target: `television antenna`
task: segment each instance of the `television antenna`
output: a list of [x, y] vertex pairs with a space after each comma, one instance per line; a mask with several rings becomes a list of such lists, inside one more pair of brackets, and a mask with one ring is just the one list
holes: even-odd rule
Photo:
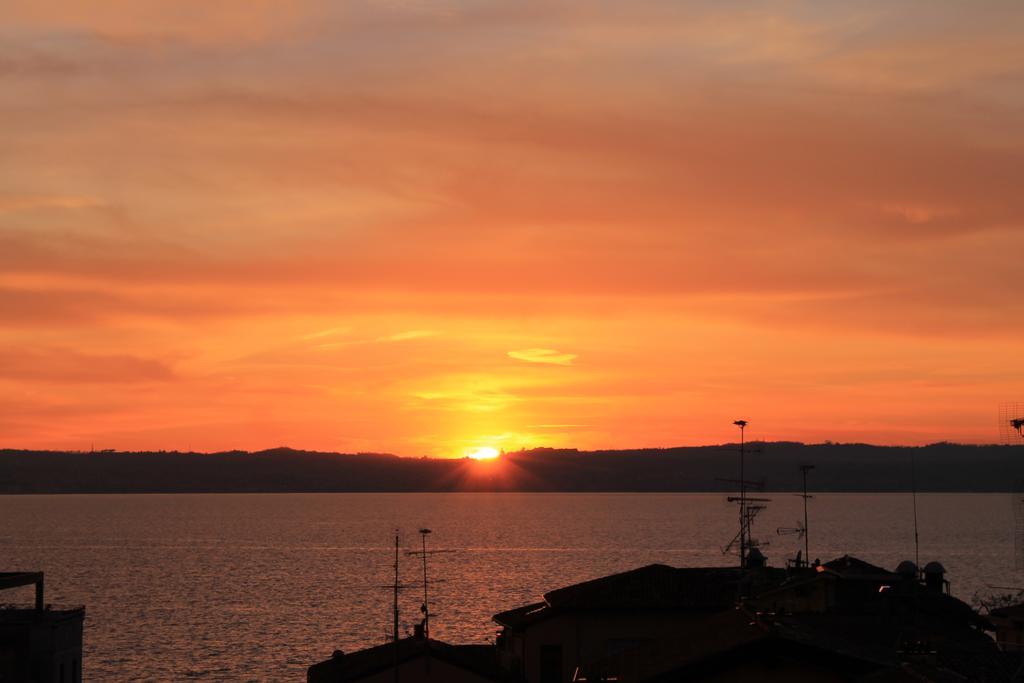
[[454, 552], [451, 550], [445, 549], [427, 550], [426, 543], [427, 536], [433, 532], [428, 528], [422, 528], [418, 530], [421, 537], [421, 550], [415, 551], [407, 551], [407, 555], [414, 556], [420, 556], [422, 559], [422, 565], [423, 579], [422, 583], [423, 591], [423, 601], [420, 610], [423, 615], [422, 626], [423, 624], [423, 636], [425, 640], [429, 640], [429, 615], [428, 586], [434, 583], [443, 583], [444, 579], [432, 581], [428, 580], [428, 557], [435, 554]]
[[761, 491], [764, 486], [763, 482], [756, 482], [745, 480], [745, 458], [746, 454], [745, 435], [745, 427], [749, 424], [747, 420], [740, 419], [732, 423], [740, 429], [741, 437], [739, 452], [739, 479], [734, 482], [738, 484], [739, 495], [727, 497], [728, 502], [738, 504], [739, 512], [739, 531], [722, 550], [723, 554], [731, 553], [738, 545], [740, 568], [746, 568], [749, 551], [754, 548], [768, 543], [762, 544], [752, 537], [751, 532], [754, 520], [760, 512], [764, 510], [771, 499], [747, 496], [748, 487]]
[[1019, 445], [1024, 444], [1024, 402], [1010, 402], [999, 404], [999, 419], [1000, 443], [1008, 445]]
[[[795, 535], [804, 541], [803, 557], [805, 562], [809, 562], [809, 536], [808, 501], [814, 497], [814, 496], [807, 493], [807, 475], [809, 471], [815, 469], [815, 465], [805, 464], [801, 464], [800, 468], [802, 475], [802, 493], [797, 495], [803, 499], [803, 507], [804, 517], [803, 522], [797, 521], [796, 527], [778, 527], [777, 534], [781, 536]], [[797, 566], [800, 566], [800, 555], [798, 554]]]
[[796, 520], [794, 527], [778, 527], [776, 531], [778, 536], [790, 536], [795, 535], [799, 539], [804, 539], [808, 533], [803, 522]]
[[917, 505], [917, 488], [916, 465], [916, 448], [910, 447], [911, 478], [913, 518], [914, 544], [915, 550], [915, 563], [918, 573], [918, 579], [920, 579], [921, 567], [920, 563], [919, 544], [918, 512]]
[[[803, 522], [796, 520], [794, 527], [779, 527], [775, 530], [778, 536], [796, 536], [798, 540], [807, 538], [807, 530]], [[791, 565], [789, 560], [787, 560], [787, 566], [793, 566], [799, 568], [805, 565], [807, 561], [803, 557], [804, 553], [803, 549], [797, 551], [795, 560], [793, 560]]]
[[[1000, 443], [1004, 445], [1024, 445], [1024, 402], [1007, 402], [999, 404], [999, 413], [998, 422]], [[1014, 518], [1014, 565], [1017, 570], [1024, 569], [1024, 482], [1018, 480], [1015, 484], [1011, 496], [1011, 501]]]
[[394, 682], [399, 683], [400, 649], [399, 616], [399, 595], [402, 590], [413, 586], [400, 584], [399, 561], [399, 533], [396, 528], [394, 539], [394, 561], [393, 565], [394, 575], [394, 580], [392, 584], [380, 587], [393, 591], [393, 606], [392, 610], [393, 624], [392, 632], [387, 636], [394, 644]]

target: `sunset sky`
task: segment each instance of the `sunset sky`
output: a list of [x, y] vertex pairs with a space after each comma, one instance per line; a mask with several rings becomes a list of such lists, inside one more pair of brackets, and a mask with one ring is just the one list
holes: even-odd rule
[[720, 442], [737, 437], [731, 420], [746, 417], [752, 438], [904, 444], [996, 441], [998, 404], [1024, 395], [1024, 2], [783, 2], [773, 3], [604, 1], [372, 0], [333, 2], [278, 0], [4, 0], [0, 19], [0, 447], [208, 450], [277, 447], [460, 457], [474, 448], [664, 446]]

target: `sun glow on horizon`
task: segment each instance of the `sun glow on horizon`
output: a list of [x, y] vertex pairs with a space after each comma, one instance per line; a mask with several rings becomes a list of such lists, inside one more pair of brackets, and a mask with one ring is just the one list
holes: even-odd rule
[[490, 460], [498, 458], [501, 452], [497, 449], [492, 447], [476, 447], [466, 452], [466, 457], [476, 460]]

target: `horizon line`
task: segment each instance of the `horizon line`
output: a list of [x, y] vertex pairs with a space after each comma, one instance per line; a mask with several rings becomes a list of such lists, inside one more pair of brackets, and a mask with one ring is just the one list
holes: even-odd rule
[[[0, 447], [0, 452], [90, 454], [169, 454], [192, 455], [219, 455], [237, 453], [251, 455], [276, 451], [289, 451], [299, 453], [330, 455], [391, 457], [402, 459], [465, 460], [474, 459], [467, 455], [406, 455], [385, 451], [352, 451], [312, 449], [282, 445], [253, 450], [243, 449], [206, 450], [148, 449], [121, 450], [116, 448], [83, 449], [15, 447], [7, 446]], [[1024, 447], [1024, 441], [1017, 444], [992, 442], [972, 443], [941, 441], [918, 444], [884, 444], [856, 441], [826, 441], [810, 443], [790, 440], [771, 441], [754, 439], [746, 442], [747, 446], [758, 445], [792, 445], [804, 447], [831, 447], [858, 446], [874, 448], [915, 449], [938, 447], [964, 447], [979, 448], [1002, 447]], [[738, 447], [739, 441], [714, 444], [593, 448], [583, 449], [575, 447], [536, 446], [508, 451], [501, 449], [501, 456], [538, 451], [565, 451], [582, 453], [604, 453], [634, 451], [666, 451], [684, 449], [706, 449]]]

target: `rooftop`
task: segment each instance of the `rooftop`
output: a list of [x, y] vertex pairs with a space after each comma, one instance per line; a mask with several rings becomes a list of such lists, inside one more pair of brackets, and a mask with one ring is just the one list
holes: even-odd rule
[[845, 555], [820, 565], [826, 569], [833, 572], [845, 579], [859, 579], [875, 581], [899, 581], [899, 575], [849, 555]]
[[593, 681], [616, 675], [624, 680], [671, 681], [728, 669], [743, 661], [771, 667], [770, 661], [800, 661], [849, 675], [849, 680], [880, 681], [1007, 681], [1014, 670], [1009, 661], [986, 635], [964, 624], [956, 625], [932, 620], [928, 614], [916, 620], [865, 615], [791, 615], [780, 617], [735, 609], [707, 616], [700, 631], [677, 635], [585, 665], [582, 669], [582, 676]]
[[[498, 664], [495, 648], [491, 645], [454, 645], [433, 639], [411, 638], [399, 639], [397, 658], [400, 664], [426, 655], [472, 672], [488, 680], [501, 681], [504, 675]], [[347, 654], [341, 654], [309, 667], [309, 680], [341, 683], [358, 680], [393, 667], [396, 661], [396, 643], [391, 642]]]
[[43, 572], [0, 572], [0, 590], [32, 585], [37, 585], [42, 582], [44, 576]]
[[597, 610], [627, 611], [632, 610], [676, 610], [715, 611], [730, 608], [735, 604], [744, 574], [736, 567], [677, 568], [661, 564], [650, 564], [636, 569], [575, 584], [545, 593], [543, 601], [496, 614], [493, 618], [500, 625], [515, 629], [521, 628], [559, 612]]
[[737, 568], [676, 568], [661, 564], [652, 564], [640, 568], [572, 585], [551, 591], [543, 595], [547, 604], [556, 609], [615, 609], [660, 608], [718, 609], [731, 606], [735, 601], [742, 572]]
[[82, 619], [85, 615], [85, 606], [69, 606], [47, 607], [43, 609], [36, 609], [30, 606], [16, 605], [0, 605], [0, 628], [26, 624], [56, 623], [68, 619]]

